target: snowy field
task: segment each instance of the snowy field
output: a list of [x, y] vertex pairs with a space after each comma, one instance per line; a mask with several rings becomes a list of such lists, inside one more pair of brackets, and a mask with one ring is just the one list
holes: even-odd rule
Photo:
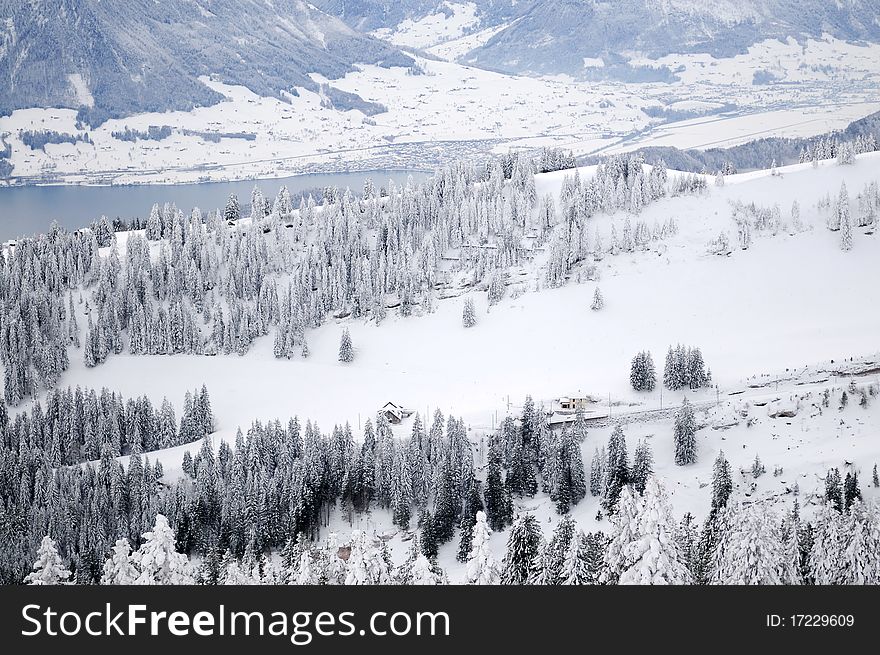
[[[647, 145], [702, 147], [731, 145], [766, 135], [809, 136], [844, 127], [851, 121], [879, 109], [876, 93], [880, 80], [880, 46], [853, 45], [831, 39], [798, 45], [767, 40], [737, 58], [718, 60], [703, 55], [677, 56], [656, 61], [634, 59], [638, 65], [668, 65], [682, 80], [673, 84], [628, 84], [612, 81], [585, 82], [564, 77], [511, 76], [466, 66], [455, 61], [498, 28], [479, 29], [465, 5], [454, 5], [449, 17], [439, 12], [415, 24], [403, 23], [397, 32], [385, 36], [393, 42], [408, 39], [441, 60], [416, 57], [422, 74], [413, 75], [407, 69], [364, 66], [338, 80], [314, 79], [388, 108], [375, 116], [329, 107], [323, 94], [299, 89], [281, 99], [257, 96], [243, 87], [228, 86], [204, 77], [205, 83], [228, 98], [217, 105], [188, 112], [147, 113], [107, 122], [89, 133], [92, 143], [46, 145], [45, 150], [32, 150], [21, 142], [22, 130], [49, 130], [76, 135], [76, 111], [61, 109], [25, 109], [0, 119], [0, 134], [12, 146], [13, 181], [103, 184], [164, 183], [283, 177], [301, 172], [430, 167], [448, 159], [548, 146], [563, 147], [579, 154], [619, 151]], [[151, 126], [170, 126], [172, 135], [162, 140], [122, 141], [112, 136], [113, 131], [146, 130]], [[668, 124], [643, 112], [649, 107], [708, 114]], [[755, 71], [772, 71], [772, 84], [752, 84]], [[185, 130], [223, 135], [217, 143]], [[720, 114], [714, 113], [734, 98], [738, 105]]]
[[[801, 505], [810, 507], [827, 467], [849, 464], [860, 473], [867, 496], [871, 466], [880, 460], [880, 398], [862, 409], [854, 395], [845, 410], [838, 410], [840, 393], [850, 385], [850, 376], [836, 374], [843, 360], [880, 362], [880, 286], [874, 283], [880, 259], [880, 238], [856, 227], [853, 251], [840, 250], [838, 233], [827, 231], [822, 199], [836, 196], [844, 180], [852, 199], [868, 182], [880, 180], [880, 153], [860, 155], [852, 167], [824, 161], [816, 170], [808, 164], [727, 177], [725, 187], [710, 185], [705, 195], [664, 198], [647, 206], [638, 217], [649, 225], [675, 218], [679, 233], [642, 251], [606, 256], [598, 265], [598, 280], [578, 282], [577, 267], [568, 285], [558, 289], [543, 288], [544, 253], [512, 273], [506, 298], [488, 311], [484, 292], [469, 291], [478, 307], [478, 325], [470, 329], [461, 328], [462, 296], [439, 299], [432, 314], [402, 318], [391, 312], [380, 327], [360, 320], [331, 321], [309, 333], [310, 358], [279, 360], [272, 355], [272, 335], [259, 339], [245, 356], [112, 356], [101, 366], [87, 370], [77, 352], [59, 384], [114, 388], [129, 397], [145, 394], [157, 403], [164, 395], [177, 404], [187, 390], [208, 384], [218, 429], [213, 442], [231, 441], [253, 421], [295, 416], [316, 421], [324, 431], [347, 421], [359, 436], [364, 421], [389, 400], [428, 416], [436, 409], [465, 419], [479, 458], [485, 453], [485, 437], [509, 411], [516, 415], [526, 394], [545, 404], [562, 395], [589, 395], [601, 400], [596, 408], [624, 421], [630, 454], [640, 438], [648, 440], [654, 452], [656, 471], [666, 484], [678, 517], [688, 510], [701, 519], [709, 507], [711, 467], [718, 450], [724, 450], [734, 471], [735, 493], [754, 499], [791, 499], [797, 483]], [[667, 346], [679, 343], [700, 347], [718, 388], [686, 393], [699, 408], [699, 464], [687, 467], [673, 466], [671, 416], [650, 411], [679, 405], [684, 392], [634, 392], [629, 385], [629, 366], [634, 353], [649, 349], [661, 371]], [[707, 253], [707, 244], [725, 230], [735, 242], [730, 203], [735, 200], [779, 207], [785, 224], [795, 199], [800, 203], [803, 232], [784, 227], [777, 235], [757, 234], [751, 248], [722, 256]], [[197, 451], [199, 443], [148, 454], [161, 460], [168, 478], [178, 475], [184, 450]], [[536, 511], [548, 534], [558, 519], [547, 496], [525, 500], [523, 508]], [[568, 170], [536, 176], [537, 197], [559, 193]], [[591, 427], [582, 447], [587, 468], [594, 449], [606, 443], [612, 426]], [[598, 500], [589, 496], [572, 510], [582, 528], [594, 528]], [[357, 356], [350, 365], [336, 361], [342, 327], [349, 327]], [[591, 218], [607, 245], [613, 224], [620, 235], [625, 213]], [[356, 518], [355, 527], [392, 531], [390, 516], [380, 512]], [[454, 561], [456, 542], [444, 545], [440, 558], [453, 580], [463, 575]], [[757, 454], [768, 469], [752, 490], [749, 469]], [[795, 407], [794, 417], [771, 418], [767, 410], [782, 405]], [[603, 311], [591, 311], [590, 305], [597, 284], [606, 300]], [[880, 381], [875, 373], [855, 379], [860, 388]], [[492, 546], [500, 555], [506, 536], [493, 535]], [[830, 408], [820, 407], [823, 390], [832, 389]], [[351, 528], [337, 515], [331, 525], [346, 533]], [[411, 429], [411, 418], [396, 429], [401, 437]], [[391, 542], [399, 554], [405, 549], [398, 536]]]
[[480, 20], [477, 16], [477, 6], [472, 3], [455, 3], [443, 2], [438, 5], [438, 11], [416, 20], [406, 19], [393, 29], [385, 28], [374, 31], [373, 35], [391, 42], [396, 45], [424, 49], [443, 43], [460, 39], [479, 25]]

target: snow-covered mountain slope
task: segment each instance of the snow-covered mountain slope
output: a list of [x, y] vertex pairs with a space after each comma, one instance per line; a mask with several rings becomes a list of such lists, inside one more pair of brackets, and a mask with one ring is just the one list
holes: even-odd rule
[[275, 96], [296, 86], [317, 89], [309, 74], [317, 73], [330, 78], [342, 76], [357, 62], [407, 66], [410, 60], [390, 45], [357, 32], [302, 0], [171, 0], [158, 3], [151, 0], [1, 0], [0, 13], [0, 114], [27, 107], [67, 107], [77, 109], [92, 123], [145, 111], [186, 110], [219, 102], [223, 97], [198, 79], [203, 75], [214, 75], [221, 81], [245, 86], [261, 96]]
[[[462, 288], [437, 302], [433, 313], [405, 319], [392, 314], [380, 325], [349, 319], [335, 320], [309, 332], [310, 358], [278, 361], [273, 355], [272, 337], [260, 338], [246, 356], [115, 356], [90, 370], [75, 356], [61, 383], [118, 389], [128, 396], [177, 397], [209, 380], [221, 438], [232, 439], [237, 428], [257, 419], [285, 418], [294, 414], [315, 420], [324, 428], [347, 421], [356, 426], [390, 400], [426, 415], [437, 409], [462, 416], [476, 429], [487, 431], [504, 414], [508, 401], [519, 402], [528, 393], [543, 401], [569, 394], [587, 394], [642, 411], [680, 402], [680, 396], [633, 392], [629, 386], [629, 364], [634, 353], [648, 348], [660, 364], [668, 346], [679, 342], [700, 347], [722, 395], [747, 388], [751, 375], [786, 376], [807, 366], [880, 352], [880, 292], [877, 285], [862, 282], [872, 276], [880, 250], [878, 235], [857, 228], [853, 251], [841, 251], [838, 234], [825, 229], [827, 209], [818, 207], [828, 195], [835, 197], [844, 181], [853, 198], [870, 182], [880, 180], [880, 154], [860, 155], [854, 167], [825, 162], [817, 169], [802, 165], [728, 177], [725, 187], [710, 186], [705, 195], [672, 197], [652, 203], [636, 218], [650, 225], [676, 219], [679, 233], [638, 252], [607, 255], [597, 266], [598, 281], [586, 280], [587, 270], [575, 269], [566, 287], [545, 289], [546, 251], [531, 264], [512, 271], [506, 299], [489, 309], [484, 294]], [[724, 230], [736, 241], [730, 203], [736, 201], [769, 208], [778, 203], [785, 226], [774, 237], [767, 231], [748, 248], [723, 256], [708, 254], [708, 244]], [[611, 243], [611, 226], [621, 236], [626, 216], [621, 213], [591, 219], [606, 247]], [[558, 195], [567, 171], [536, 176], [538, 196]], [[340, 332], [349, 327], [357, 354], [351, 366], [337, 362]], [[462, 301], [468, 295], [475, 297], [479, 324], [470, 330], [461, 328]], [[798, 201], [804, 229], [795, 233], [788, 216], [793, 202]], [[589, 308], [597, 285], [605, 296], [605, 308], [597, 313]], [[692, 394], [696, 401], [715, 401], [714, 389]], [[173, 451], [162, 464], [174, 468], [182, 452]], [[585, 180], [591, 169], [580, 169]]]
[[436, 12], [417, 19], [406, 19], [393, 28], [385, 27], [375, 31], [375, 35], [380, 38], [385, 38], [398, 45], [424, 49], [434, 45], [457, 39], [474, 30], [480, 23], [475, 3], [444, 3], [438, 6]]
[[706, 53], [719, 57], [728, 57], [744, 52], [749, 46], [767, 39], [818, 38], [826, 34], [843, 39], [877, 41], [880, 36], [880, 4], [875, 0], [853, 0], [846, 2], [828, 2], [821, 0], [793, 3], [782, 0], [750, 0], [742, 3], [730, 0], [708, 3], [688, 0], [539, 0], [514, 23], [463, 58], [466, 63], [512, 72], [585, 74], [584, 60], [603, 59], [607, 73], [632, 79], [649, 79], [650, 70], [629, 65], [630, 53], [642, 53], [653, 59], [672, 53]]
[[391, 3], [385, 0], [314, 0], [313, 4], [326, 13], [337, 17], [356, 29], [366, 31], [382, 29], [393, 30], [403, 23], [422, 23], [426, 18], [431, 22], [436, 22], [441, 16], [450, 17], [457, 13], [457, 9], [466, 6], [472, 7], [483, 26], [497, 25], [520, 15], [534, 4], [534, 0], [400, 0]]
[[[714, 36], [714, 24], [761, 19], [741, 49], [721, 50], [679, 46], [675, 29], [663, 38], [672, 55], [637, 45], [583, 38], [578, 24], [595, 30], [589, 12], [609, 12], [607, 3], [567, 3], [556, 12], [547, 3], [491, 2], [319, 3], [318, 10], [298, 0], [230, 2], [125, 3], [115, 12], [116, 1], [63, 2], [54, 14], [41, 3], [0, 2], [0, 81], [0, 178], [15, 184], [54, 183], [146, 183], [276, 177], [302, 172], [433, 166], [451, 158], [550, 146], [572, 149], [579, 156], [649, 145], [703, 146], [736, 143], [766, 135], [809, 136], [844, 127], [850, 121], [877, 110], [876, 93], [880, 79], [880, 44], [845, 40], [870, 31], [871, 4], [858, 0], [821, 22], [827, 31], [795, 25], [781, 12], [777, 24], [767, 18], [771, 4], [739, 3], [722, 17], [691, 21]], [[703, 17], [697, 3], [648, 3], [623, 6], [667, 16]], [[40, 148], [25, 144], [24, 132], [57, 131], [58, 141]], [[129, 129], [145, 135], [152, 126], [166, 129], [163, 139], [118, 138]], [[538, 77], [493, 72], [485, 68], [569, 74]], [[349, 27], [340, 18], [382, 36], [382, 40]], [[422, 54], [401, 54], [399, 47], [418, 47]], [[619, 84], [620, 75], [643, 83]], [[387, 17], [362, 23], [358, 16]], [[83, 116], [101, 125], [82, 124]]]
[[[388, 401], [420, 414], [463, 418], [457, 443], [470, 442], [477, 477], [484, 477], [489, 438], [504, 418], [520, 416], [526, 393], [545, 411], [560, 397], [579, 397], [588, 406], [581, 455], [587, 463], [619, 422], [631, 453], [639, 440], [650, 444], [655, 471], [669, 492], [676, 518], [688, 511], [702, 520], [710, 506], [712, 462], [722, 450], [733, 468], [734, 502], [790, 505], [796, 497], [808, 518], [814, 515], [829, 467], [860, 474], [865, 499], [878, 496], [868, 481], [880, 455], [880, 349], [880, 292], [873, 282], [880, 246], [876, 231], [880, 152], [857, 156], [724, 177], [700, 190], [698, 177], [621, 159], [596, 167], [566, 170], [532, 176], [516, 156], [497, 161], [487, 177], [464, 165], [447, 169], [427, 187], [392, 190], [383, 202], [370, 193], [362, 203], [346, 194], [333, 203], [294, 212], [280, 195], [275, 210], [257, 219], [238, 218], [235, 202], [229, 205], [230, 224], [215, 215], [203, 224], [195, 212], [184, 241], [181, 213], [155, 210], [146, 234], [119, 233], [115, 245], [109, 228], [12, 244], [8, 279], [14, 279], [38, 244], [79, 243], [81, 279], [62, 312], [46, 312], [52, 335], [80, 334], [75, 325], [88, 325], [81, 350], [62, 337], [46, 342], [70, 354], [70, 366], [52, 367], [53, 355], [22, 347], [4, 358], [4, 379], [17, 436], [32, 434], [22, 419], [31, 385], [15, 387], [32, 366], [52, 384], [114, 389], [126, 397], [177, 398], [205, 383], [209, 386], [216, 430], [207, 441], [147, 453], [151, 462], [160, 461], [165, 483], [180, 481], [186, 453], [237, 442], [238, 429], [298, 415], [310, 442], [346, 421], [359, 440], [369, 419]], [[394, 270], [400, 285], [369, 302], [360, 283], [352, 306], [340, 296], [294, 305], [291, 291], [279, 290], [292, 306], [276, 319], [274, 339], [246, 326], [272, 316], [276, 282], [320, 294], [341, 284], [343, 247], [329, 248], [334, 280], [325, 272], [327, 237], [355, 236], [366, 249], [354, 251], [359, 263], [379, 252], [378, 270]], [[632, 355], [649, 350], [662, 371], [665, 349], [677, 343], [700, 348], [715, 385], [693, 390], [634, 391], [629, 384]], [[440, 236], [477, 222], [463, 248], [427, 245], [387, 258], [398, 222], [422, 197], [440, 206]], [[333, 501], [321, 525], [347, 534], [353, 527], [383, 534], [401, 561], [408, 534], [393, 527], [389, 511], [347, 512]], [[680, 467], [674, 460], [672, 419], [684, 396], [696, 408], [696, 461]], [[144, 293], [151, 314], [161, 302], [155, 323], [140, 305], [124, 331], [116, 320], [119, 294], [134, 280], [157, 285], [156, 300]], [[185, 314], [177, 293], [200, 280], [192, 253], [198, 253], [219, 300], [204, 298], [211, 311]], [[548, 534], [558, 519], [552, 500], [542, 493], [516, 498], [516, 510], [534, 514]], [[609, 530], [596, 497], [588, 495], [570, 510], [581, 528]], [[446, 214], [467, 188], [474, 195], [463, 203], [483, 208], [490, 195], [500, 207], [491, 214], [492, 232], [483, 234], [477, 213]], [[462, 579], [454, 541], [441, 548], [439, 560], [456, 582]], [[255, 270], [264, 271], [258, 306], [242, 305], [222, 289], [255, 294]], [[407, 439], [416, 422], [412, 414], [382, 433], [391, 453], [393, 436]], [[343, 331], [351, 331], [354, 359], [340, 363]], [[408, 286], [424, 269], [436, 276], [412, 296]], [[17, 334], [19, 303], [12, 297], [7, 335]], [[476, 304], [476, 324], [464, 328], [462, 314], [468, 300]], [[498, 530], [490, 546], [499, 555], [507, 535]], [[105, 441], [105, 458], [128, 451]], [[602, 290], [604, 306], [593, 309], [596, 288]], [[837, 232], [826, 226], [832, 214], [841, 222]], [[480, 253], [492, 251], [488, 273]], [[228, 355], [208, 356], [219, 343]], [[353, 310], [369, 306], [370, 321]], [[22, 289], [34, 282], [24, 273]], [[41, 297], [32, 287], [24, 297]]]
[[[590, 221], [607, 247], [628, 220], [663, 223], [674, 217], [679, 232], [633, 253], [605, 254], [592, 273], [586, 264], [575, 268], [566, 287], [545, 289], [546, 252], [511, 272], [506, 297], [490, 309], [482, 292], [459, 280], [436, 301], [433, 313], [405, 318], [391, 314], [379, 325], [345, 317], [309, 331], [310, 358], [275, 359], [271, 336], [259, 339], [245, 356], [114, 356], [90, 370], [75, 356], [60, 384], [115, 389], [127, 397], [178, 398], [207, 381], [218, 427], [212, 443], [234, 442], [238, 427], [294, 415], [317, 422], [323, 431], [347, 421], [358, 438], [365, 421], [389, 400], [426, 416], [437, 410], [465, 419], [478, 467], [484, 466], [488, 436], [507, 414], [517, 415], [526, 393], [548, 408], [559, 395], [596, 398], [582, 452], [587, 466], [595, 449], [606, 444], [614, 423], [622, 422], [630, 451], [644, 439], [654, 452], [654, 469], [667, 487], [677, 518], [688, 512], [704, 519], [710, 503], [712, 462], [722, 450], [733, 469], [734, 499], [789, 505], [796, 496], [808, 517], [818, 506], [825, 471], [834, 466], [861, 473], [865, 499], [878, 496], [868, 483], [872, 466], [880, 460], [880, 399], [870, 395], [880, 359], [880, 292], [872, 280], [880, 252], [880, 240], [874, 229], [856, 229], [852, 251], [839, 249], [840, 234], [826, 229], [825, 197], [836, 196], [844, 182], [853, 198], [871, 182], [880, 182], [880, 152], [858, 156], [854, 166], [842, 166], [832, 161], [729, 176], [722, 187], [711, 184], [704, 194], [665, 198], [647, 205], [638, 216], [596, 215]], [[636, 352], [649, 349], [660, 367], [669, 344], [699, 345], [718, 387], [686, 392], [634, 392], [629, 385], [629, 362]], [[709, 252], [708, 244], [722, 232], [735, 233], [730, 204], [738, 201], [768, 208], [780, 206], [779, 232], [763, 231], [747, 249], [720, 256]], [[678, 407], [684, 395], [698, 408], [697, 464], [675, 466], [670, 408]], [[347, 520], [340, 511], [332, 513], [329, 528], [346, 535], [354, 528], [395, 535], [390, 513], [378, 510]], [[517, 500], [517, 509], [535, 513], [548, 536], [559, 519], [548, 496]], [[161, 461], [168, 481], [177, 478], [185, 451], [196, 455], [200, 443], [149, 453], [150, 461]], [[580, 528], [608, 530], [608, 519], [598, 520], [599, 498], [588, 496], [571, 510]], [[570, 170], [535, 176], [538, 198], [550, 193], [558, 201]], [[439, 560], [455, 582], [465, 574], [455, 560], [456, 540], [442, 546]], [[337, 361], [341, 329], [350, 329], [356, 353], [352, 364]], [[478, 324], [468, 330], [461, 326], [462, 303], [467, 296], [476, 300]], [[400, 562], [408, 546], [400, 533], [388, 542]], [[595, 288], [601, 288], [606, 304], [600, 312], [589, 309]], [[492, 550], [500, 557], [508, 534], [499, 532], [492, 536]], [[749, 471], [757, 455], [767, 471], [757, 479]], [[403, 439], [413, 427], [411, 417], [393, 429]], [[795, 200], [800, 204], [800, 229], [789, 213]], [[584, 167], [577, 172], [586, 181], [596, 170]], [[840, 409], [843, 391], [851, 395], [848, 405]], [[867, 407], [858, 403], [862, 390], [868, 395]], [[127, 235], [121, 234], [118, 247], [124, 251]]]

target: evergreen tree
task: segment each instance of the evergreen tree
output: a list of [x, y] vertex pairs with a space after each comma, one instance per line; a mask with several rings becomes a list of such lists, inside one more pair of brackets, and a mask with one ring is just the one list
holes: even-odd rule
[[550, 542], [544, 550], [543, 559], [542, 583], [549, 585], [556, 585], [563, 584], [565, 576], [564, 568], [567, 555], [572, 541], [578, 540], [575, 521], [569, 516], [563, 516], [556, 527]]
[[412, 564], [411, 571], [411, 577], [410, 584], [415, 585], [435, 585], [442, 584], [442, 580], [431, 563], [424, 555], [420, 553]]
[[594, 453], [591, 463], [590, 476], [590, 492], [593, 497], [598, 496], [602, 493], [604, 486], [604, 478], [606, 457], [603, 448], [602, 452], [597, 448]]
[[613, 518], [614, 526], [608, 552], [608, 563], [611, 573], [619, 584], [689, 584], [691, 577], [675, 537], [676, 527], [665, 491], [653, 475], [648, 482], [643, 496], [634, 496], [627, 487], [621, 497], [621, 511]]
[[460, 562], [467, 562], [468, 555], [472, 548], [473, 532], [477, 514], [485, 510], [480, 491], [480, 482], [474, 477], [470, 483], [460, 524], [460, 543], [457, 558]]
[[633, 358], [631, 366], [630, 380], [632, 388], [637, 391], [653, 391], [656, 380], [654, 365], [650, 352], [642, 351]]
[[506, 553], [502, 565], [501, 584], [508, 585], [525, 585], [529, 580], [535, 560], [539, 554], [543, 539], [538, 523], [534, 515], [526, 513], [517, 517], [510, 532], [507, 544]]
[[193, 578], [190, 564], [186, 556], [176, 551], [174, 534], [163, 514], [157, 514], [152, 530], [144, 533], [142, 546], [132, 555], [132, 563], [138, 571], [138, 575], [133, 584], [140, 585], [151, 585], [160, 584], [169, 585], [192, 584]]
[[634, 453], [631, 478], [631, 482], [636, 491], [643, 493], [648, 480], [653, 474], [653, 455], [651, 449], [645, 441], [640, 441], [635, 449]]
[[843, 486], [844, 505], [844, 509], [848, 510], [852, 507], [854, 502], [862, 500], [862, 496], [858, 481], [858, 474], [855, 472], [847, 472]]
[[236, 194], [232, 193], [229, 197], [226, 204], [224, 212], [224, 220], [228, 222], [235, 222], [239, 220], [241, 216], [239, 202]]
[[480, 511], [476, 514], [472, 532], [471, 547], [467, 557], [466, 580], [468, 584], [483, 585], [496, 585], [500, 580], [498, 566], [489, 547], [489, 537], [491, 533], [486, 520], [485, 512]]
[[373, 539], [360, 530], [356, 530], [352, 535], [351, 551], [349, 556], [345, 585], [372, 585], [389, 584], [391, 580], [391, 573], [389, 565], [380, 549], [376, 547]]
[[680, 371], [678, 359], [671, 345], [667, 352], [665, 362], [663, 383], [665, 387], [671, 390], [676, 390], [682, 387], [682, 371]]
[[785, 553], [779, 529], [780, 522], [775, 516], [754, 506], [734, 508], [727, 528], [721, 536], [721, 542], [715, 552], [715, 582], [722, 584], [751, 585], [766, 585], [781, 584], [785, 562]]
[[578, 532], [570, 539], [562, 566], [559, 585], [583, 585], [594, 584], [593, 576], [590, 568], [586, 550], [586, 537], [582, 532]]
[[630, 471], [624, 433], [620, 424], [617, 424], [614, 429], [610, 438], [607, 453], [607, 459], [604, 478], [605, 482], [603, 493], [602, 504], [608, 514], [612, 514], [616, 511], [617, 503], [624, 486], [630, 482]]
[[354, 357], [354, 351], [350, 334], [348, 328], [344, 329], [341, 337], [338, 358], [340, 362], [349, 363], [353, 361]]
[[842, 183], [838, 203], [838, 210], [837, 223], [840, 233], [840, 248], [845, 251], [851, 250], [853, 246], [853, 226], [852, 219], [849, 207], [849, 197], [844, 183]]
[[512, 522], [513, 515], [512, 502], [509, 489], [503, 478], [502, 460], [503, 456], [501, 448], [500, 440], [496, 434], [490, 441], [488, 459], [485, 498], [486, 513], [489, 525], [494, 531], [501, 531]]
[[728, 501], [732, 491], [732, 483], [730, 465], [724, 456], [723, 452], [719, 452], [713, 466], [712, 491], [712, 499], [711, 506], [713, 514], [719, 510], [727, 506]]
[[809, 557], [809, 567], [812, 578], [817, 585], [842, 584], [844, 571], [843, 560], [846, 540], [844, 519], [832, 504], [826, 504], [820, 511], [816, 518], [813, 536], [813, 542]]
[[462, 323], [465, 328], [473, 327], [477, 321], [474, 303], [471, 297], [466, 298], [463, 306]]
[[682, 466], [695, 463], [697, 459], [696, 450], [696, 421], [693, 409], [686, 397], [675, 416], [674, 427], [675, 461], [676, 465]]
[[300, 555], [299, 561], [295, 577], [291, 580], [291, 584], [301, 585], [301, 586], [318, 584], [319, 576], [314, 566], [311, 552], [304, 550]]
[[604, 308], [604, 299], [599, 287], [597, 286], [595, 289], [591, 306], [591, 310], [598, 311]]
[[138, 572], [131, 561], [131, 547], [127, 539], [121, 538], [116, 541], [110, 557], [105, 561], [101, 581], [101, 585], [127, 585], [134, 584], [138, 576]]
[[65, 584], [72, 573], [64, 565], [58, 552], [56, 542], [47, 534], [42, 540], [37, 553], [37, 558], [32, 567], [33, 571], [24, 578], [25, 585], [54, 585]]
[[842, 512], [844, 508], [844, 498], [839, 469], [833, 468], [828, 471], [825, 480], [825, 496], [826, 502], [838, 512]]
[[426, 511], [421, 520], [421, 532], [420, 543], [423, 554], [430, 559], [435, 560], [438, 554], [439, 546], [434, 519], [430, 511]]

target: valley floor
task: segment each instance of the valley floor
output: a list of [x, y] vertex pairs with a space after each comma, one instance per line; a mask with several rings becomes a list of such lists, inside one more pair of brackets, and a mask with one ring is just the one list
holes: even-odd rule
[[[605, 154], [651, 145], [703, 148], [730, 146], [764, 136], [799, 137], [826, 133], [880, 109], [875, 93], [880, 81], [880, 46], [850, 44], [832, 39], [796, 44], [769, 40], [734, 58], [717, 60], [700, 55], [668, 57], [658, 61], [637, 61], [638, 66], [668, 66], [680, 78], [672, 83], [627, 84], [612, 80], [583, 81], [564, 76], [542, 77], [503, 74], [464, 65], [456, 42], [473, 47], [480, 33], [463, 33], [460, 21], [445, 31], [433, 24], [419, 31], [418, 26], [402, 26], [412, 35], [379, 35], [399, 44], [415, 37], [420, 75], [406, 69], [363, 66], [335, 81], [313, 75], [315, 81], [384, 106], [388, 110], [369, 117], [359, 110], [334, 107], [324, 91], [317, 93], [300, 88], [279, 98], [260, 97], [243, 87], [226, 85], [204, 76], [203, 82], [227, 98], [221, 103], [187, 112], [148, 113], [110, 121], [88, 131], [91, 143], [51, 144], [35, 151], [23, 144], [20, 133], [29, 130], [79, 134], [75, 109], [24, 109], [0, 119], [0, 146], [11, 145], [12, 184], [150, 184], [274, 178], [309, 172], [434, 167], [450, 160], [545, 146], [571, 149], [576, 155]], [[130, 129], [145, 132], [152, 126], [171, 128], [171, 135], [160, 140], [121, 141], [112, 134]], [[771, 84], [753, 84], [754, 73], [772, 69], [775, 81]]]

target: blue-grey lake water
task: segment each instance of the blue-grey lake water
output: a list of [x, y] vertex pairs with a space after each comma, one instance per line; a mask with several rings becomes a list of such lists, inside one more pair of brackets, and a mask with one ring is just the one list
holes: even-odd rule
[[47, 231], [53, 221], [70, 230], [84, 227], [104, 214], [112, 219], [117, 217], [127, 220], [147, 217], [153, 204], [175, 203], [178, 208], [187, 214], [196, 206], [205, 213], [224, 206], [231, 192], [237, 194], [241, 204], [249, 206], [252, 189], [257, 185], [270, 204], [281, 186], [286, 185], [296, 205], [301, 194], [318, 193], [325, 187], [335, 186], [341, 189], [349, 187], [356, 193], [361, 193], [365, 180], [370, 177], [377, 190], [392, 181], [397, 186], [403, 186], [411, 174], [415, 183], [424, 180], [429, 174], [422, 171], [392, 170], [375, 170], [371, 171], [304, 174], [285, 178], [223, 182], [209, 182], [168, 185], [84, 186], [73, 185], [0, 187], [0, 242]]

